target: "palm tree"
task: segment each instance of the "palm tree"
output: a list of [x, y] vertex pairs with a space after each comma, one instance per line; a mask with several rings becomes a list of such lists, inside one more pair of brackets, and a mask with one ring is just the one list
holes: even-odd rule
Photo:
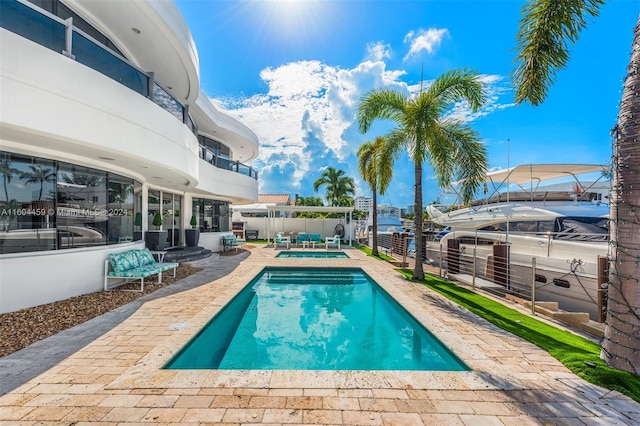
[[328, 167], [322, 174], [313, 184], [314, 191], [317, 192], [320, 186], [324, 186], [326, 191], [326, 198], [331, 206], [339, 206], [341, 201], [343, 201], [343, 197], [350, 194], [354, 194], [355, 190], [355, 185], [352, 177], [345, 176], [344, 170], [337, 170], [332, 167]]
[[22, 178], [25, 179], [25, 183], [40, 183], [40, 190], [38, 200], [42, 199], [43, 186], [45, 182], [49, 182], [54, 181], [56, 177], [56, 173], [54, 170], [40, 166], [36, 166], [30, 165], [29, 168], [31, 171], [22, 174]]
[[487, 170], [487, 155], [477, 133], [467, 125], [445, 114], [458, 102], [466, 101], [475, 112], [485, 103], [486, 97], [482, 83], [476, 74], [466, 68], [446, 72], [436, 79], [425, 91], [421, 91], [416, 97], [406, 97], [404, 93], [388, 89], [375, 89], [369, 92], [362, 98], [358, 107], [357, 117], [361, 133], [366, 133], [375, 119], [389, 119], [399, 126], [384, 137], [385, 141], [380, 151], [380, 161], [384, 164], [391, 164], [405, 149], [414, 163], [415, 188], [414, 199], [415, 206], [416, 258], [412, 279], [424, 279], [422, 260], [424, 256], [424, 243], [422, 237], [423, 221], [422, 186], [422, 166], [425, 161], [429, 161], [434, 170], [438, 183], [442, 187], [447, 187], [455, 177], [462, 179], [462, 195], [465, 203], [471, 200]]
[[[640, 202], [640, 182], [640, 174], [637, 166], [640, 162], [640, 147], [637, 142], [640, 134], [637, 118], [640, 114], [640, 104], [636, 89], [640, 86], [640, 17], [635, 26], [630, 65], [625, 79], [617, 122], [612, 131], [614, 139], [613, 150], [613, 173], [610, 203], [610, 230], [611, 252], [609, 273], [607, 319], [601, 354], [610, 366], [640, 375], [640, 316], [638, 312], [640, 301], [640, 225], [636, 210]], [[518, 53], [516, 58], [517, 66], [513, 73], [517, 103], [527, 102], [535, 106], [543, 102], [557, 70], [565, 68], [569, 58], [568, 44], [576, 41], [580, 32], [586, 25], [585, 16], [590, 15], [596, 17], [604, 0], [570, 0], [560, 1], [536, 0], [525, 5], [517, 37]]]
[[13, 175], [20, 173], [20, 171], [16, 168], [12, 167], [12, 162], [10, 158], [4, 157], [0, 162], [0, 172], [3, 176], [3, 183], [6, 201], [9, 202], [9, 198], [7, 184], [12, 182]]
[[318, 197], [296, 197], [295, 204], [297, 206], [322, 206], [324, 205], [322, 199]]
[[[322, 198], [318, 197], [312, 197], [314, 196], [306, 197], [296, 196], [295, 203], [296, 206], [324, 206]], [[315, 212], [310, 212], [302, 211], [296, 213], [296, 217], [301, 218], [318, 218], [323, 216], [319, 213]]]
[[384, 138], [380, 137], [376, 137], [375, 141], [362, 143], [357, 152], [358, 160], [358, 170], [364, 181], [368, 183], [372, 192], [372, 256], [379, 256], [377, 234], [377, 193], [384, 194], [390, 182], [392, 165], [388, 164], [384, 165], [379, 164], [379, 153], [385, 142]]

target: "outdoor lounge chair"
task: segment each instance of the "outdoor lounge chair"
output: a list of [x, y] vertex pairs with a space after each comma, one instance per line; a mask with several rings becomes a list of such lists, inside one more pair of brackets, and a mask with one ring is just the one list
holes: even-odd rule
[[333, 245], [337, 246], [338, 249], [340, 249], [340, 236], [338, 235], [334, 235], [334, 237], [329, 237], [325, 239], [325, 248], [328, 249], [329, 247], [329, 245]]
[[287, 248], [288, 249], [289, 249], [290, 243], [290, 238], [288, 237], [283, 237], [282, 234], [278, 233], [275, 235], [274, 242], [274, 249], [278, 247], [280, 245], [285, 244]]
[[298, 246], [302, 245], [303, 248], [309, 244], [310, 238], [309, 234], [303, 233], [298, 233], [296, 237], [296, 245]]
[[[320, 234], [309, 234], [309, 240], [306, 244], [314, 249], [316, 244], [320, 244], [321, 242], [321, 238]], [[304, 244], [303, 247], [304, 249]]]

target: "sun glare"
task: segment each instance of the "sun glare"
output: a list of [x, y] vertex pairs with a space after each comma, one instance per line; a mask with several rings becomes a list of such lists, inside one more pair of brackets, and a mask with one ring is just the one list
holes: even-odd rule
[[326, 1], [304, 0], [259, 0], [254, 3], [261, 5], [260, 8], [264, 13], [264, 22], [272, 34], [281, 34], [288, 37], [298, 37], [305, 38], [308, 36], [318, 36], [322, 34], [318, 32], [327, 28], [326, 15], [326, 9], [331, 2]]

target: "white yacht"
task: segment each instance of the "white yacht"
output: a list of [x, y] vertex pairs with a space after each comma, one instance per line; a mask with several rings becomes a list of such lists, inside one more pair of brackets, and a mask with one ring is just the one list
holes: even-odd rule
[[[609, 234], [608, 219], [609, 210], [608, 201], [609, 184], [606, 178], [608, 166], [585, 164], [529, 164], [487, 174], [485, 181], [485, 198], [465, 206], [445, 211], [434, 205], [428, 206], [427, 211], [432, 221], [447, 228], [436, 240], [427, 242], [427, 260], [437, 264], [441, 256], [446, 259], [449, 273], [470, 273], [474, 263], [476, 275], [511, 292], [530, 298], [532, 290], [534, 259], [535, 257], [535, 300], [558, 302], [561, 309], [576, 312], [588, 312], [592, 320], [603, 320], [603, 309], [606, 304], [601, 286], [606, 280], [605, 264], [607, 259]], [[567, 182], [549, 185], [545, 183], [562, 178], [569, 178]], [[595, 180], [585, 181], [581, 176], [592, 176], [600, 174]], [[475, 263], [472, 256], [475, 251]]]
[[[220, 250], [221, 235], [232, 234], [229, 205], [256, 202], [258, 194], [257, 170], [246, 164], [258, 156], [259, 140], [250, 128], [215, 108], [201, 88], [198, 54], [189, 29], [173, 0], [105, 1], [85, 0], [1, 0], [0, 11], [0, 314], [101, 290], [103, 285], [104, 261], [110, 253], [144, 247], [154, 234], [163, 241], [154, 247], [177, 248], [167, 254], [177, 255], [195, 233], [191, 223], [201, 232], [195, 249], [206, 255]], [[219, 66], [228, 66], [223, 57]]]

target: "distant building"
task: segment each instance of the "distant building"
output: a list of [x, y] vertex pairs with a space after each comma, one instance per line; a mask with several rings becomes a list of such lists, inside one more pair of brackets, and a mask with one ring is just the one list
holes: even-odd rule
[[367, 197], [359, 196], [354, 198], [354, 208], [357, 210], [371, 212], [371, 211], [373, 207], [373, 198], [371, 197]]
[[387, 204], [377, 205], [377, 211], [379, 216], [393, 217], [400, 218], [401, 216], [401, 212], [400, 208], [395, 207], [386, 205]]
[[[240, 221], [242, 217], [267, 217], [268, 207], [277, 206], [290, 206], [296, 204], [289, 194], [258, 194], [258, 203], [246, 204], [235, 204], [230, 207], [233, 213], [233, 221]], [[280, 217], [291, 217], [292, 212], [287, 211], [283, 211], [276, 214]]]
[[407, 215], [411, 215], [415, 213], [415, 206], [413, 205], [409, 205], [403, 209], [403, 213], [402, 217], [404, 217]]
[[258, 194], [258, 202], [263, 203], [281, 205], [294, 205], [295, 203], [289, 194]]

